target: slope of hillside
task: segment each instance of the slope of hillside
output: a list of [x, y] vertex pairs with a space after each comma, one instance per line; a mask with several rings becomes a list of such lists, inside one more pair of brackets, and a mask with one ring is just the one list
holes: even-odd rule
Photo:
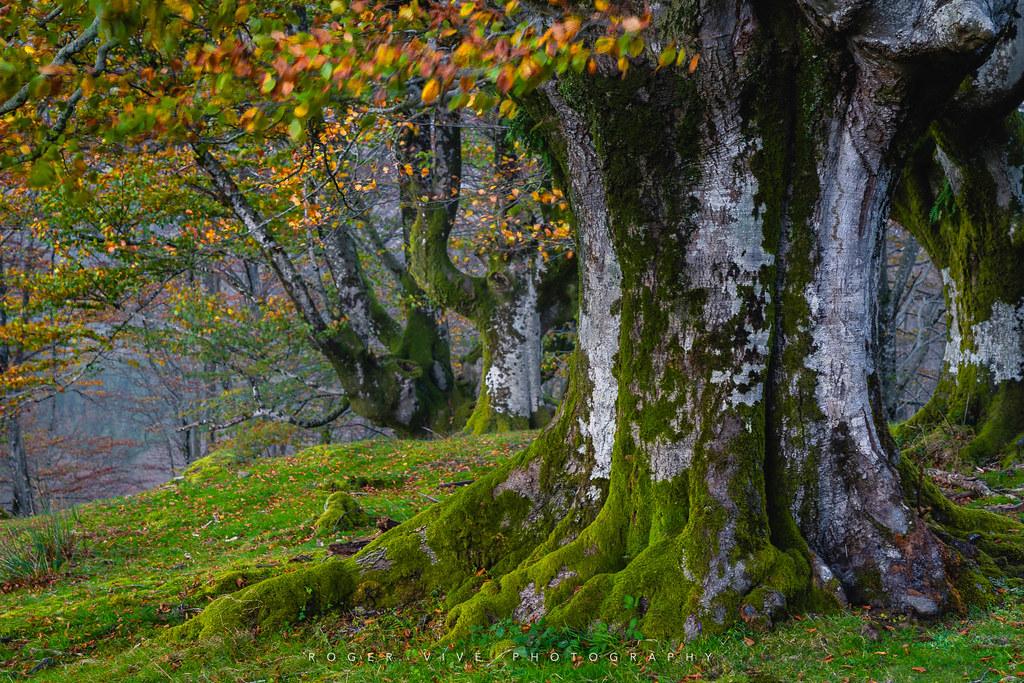
[[[346, 543], [374, 534], [380, 519], [404, 520], [527, 444], [531, 433], [461, 438], [425, 442], [384, 440], [312, 448], [290, 457], [238, 462], [225, 452], [201, 461], [183, 478], [141, 495], [80, 506], [77, 524], [83, 547], [66, 572], [31, 584], [5, 583], [0, 602], [0, 679], [97, 681], [420, 680], [652, 680], [711, 679], [741, 681], [848, 680], [1013, 680], [1024, 675], [1024, 591], [1008, 584], [1001, 605], [927, 627], [867, 610], [794, 620], [771, 634], [738, 631], [691, 645], [641, 640], [636, 633], [611, 633], [602, 627], [583, 633], [499, 623], [447, 652], [432, 645], [444, 629], [444, 614], [435, 601], [389, 612], [341, 612], [316, 618], [296, 613], [293, 627], [274, 633], [232, 633], [189, 646], [168, 643], [162, 633], [199, 612], [210, 600], [271, 575], [323, 561], [332, 543]], [[336, 492], [357, 502], [363, 513], [324, 515], [325, 501]], [[2, 522], [10, 528], [34, 523], [30, 521]]]

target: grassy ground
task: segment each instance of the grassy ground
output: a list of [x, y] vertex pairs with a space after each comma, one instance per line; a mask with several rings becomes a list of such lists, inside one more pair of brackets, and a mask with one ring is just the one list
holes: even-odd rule
[[[935, 681], [977, 681], [1024, 680], [1024, 589], [1007, 584], [1000, 605], [936, 624], [920, 625], [868, 611], [796, 618], [770, 634], [737, 631], [683, 647], [676, 643], [628, 640], [600, 628], [584, 634], [535, 627], [525, 630], [503, 621], [447, 652], [434, 647], [445, 617], [435, 604], [421, 604], [403, 611], [343, 613], [299, 621], [288, 631], [262, 634], [240, 633], [186, 647], [165, 643], [161, 632], [193, 615], [215, 596], [269, 575], [320, 561], [327, 552], [311, 528], [331, 490], [352, 490], [371, 516], [403, 520], [454, 490], [437, 484], [470, 479], [523, 446], [532, 435], [526, 433], [417, 443], [385, 440], [310, 449], [295, 456], [244, 463], [209, 462], [195, 475], [141, 495], [82, 506], [77, 513], [84, 547], [66, 572], [31, 585], [7, 584], [0, 595], [0, 680], [28, 677], [43, 681], [223, 681], [324, 680], [359, 681], [508, 680]], [[1024, 474], [990, 473], [991, 484], [1003, 486]], [[374, 533], [370, 526], [337, 538], [348, 540]], [[32, 522], [0, 522], [9, 527]]]

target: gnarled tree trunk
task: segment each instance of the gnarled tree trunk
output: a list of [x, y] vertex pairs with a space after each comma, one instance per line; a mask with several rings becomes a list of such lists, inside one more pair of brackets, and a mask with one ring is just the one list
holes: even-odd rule
[[[409, 269], [431, 298], [472, 321], [480, 336], [483, 366], [476, 405], [466, 424], [466, 431], [480, 433], [540, 426], [542, 401], [541, 383], [542, 329], [538, 293], [545, 270], [532, 249], [492, 256], [485, 276], [473, 276], [455, 267], [448, 253], [448, 241], [458, 213], [462, 167], [461, 132], [455, 115], [436, 112], [429, 118], [408, 123], [399, 140], [397, 157], [414, 172], [402, 174], [403, 211], [408, 227]], [[496, 145], [496, 169], [500, 175], [497, 193], [504, 196], [511, 175], [500, 140]]]

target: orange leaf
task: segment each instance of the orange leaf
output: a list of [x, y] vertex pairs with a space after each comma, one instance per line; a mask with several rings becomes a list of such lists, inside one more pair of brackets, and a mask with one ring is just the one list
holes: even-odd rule
[[424, 85], [421, 95], [421, 99], [423, 103], [430, 104], [436, 101], [440, 94], [440, 82], [436, 79], [432, 78]]

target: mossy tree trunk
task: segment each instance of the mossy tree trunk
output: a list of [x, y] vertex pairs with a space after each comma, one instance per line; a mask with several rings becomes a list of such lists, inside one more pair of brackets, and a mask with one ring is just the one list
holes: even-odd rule
[[[394, 319], [380, 303], [363, 272], [354, 239], [342, 221], [320, 226], [318, 244], [307, 246], [322, 260], [311, 274], [300, 267], [274, 229], [235, 182], [229, 172], [207, 147], [194, 145], [195, 162], [210, 177], [216, 196], [240, 221], [256, 244], [302, 322], [306, 325], [312, 347], [331, 363], [353, 411], [369, 420], [417, 439], [452, 430], [464, 399], [452, 372], [447, 334], [439, 324], [436, 310], [422, 301], [421, 292], [411, 277], [399, 275], [399, 284], [403, 287], [405, 322]], [[308, 423], [301, 426], [314, 427], [321, 425]]]
[[1024, 137], [1021, 115], [1015, 111], [1003, 120], [979, 122], [973, 118], [948, 118], [935, 125], [931, 135], [922, 143], [904, 175], [896, 198], [894, 216], [917, 237], [942, 273], [947, 307], [947, 341], [943, 373], [931, 400], [901, 428], [901, 437], [910, 440], [935, 430], [943, 433], [963, 427], [971, 437], [959, 454], [969, 461], [986, 461], [1005, 451], [1024, 429], [1024, 269], [1024, 196], [1021, 183], [1024, 176]]
[[[410, 227], [408, 239], [411, 273], [432, 299], [472, 321], [480, 336], [483, 366], [477, 401], [465, 431], [480, 433], [540, 426], [542, 395], [541, 391], [542, 329], [539, 293], [546, 268], [530, 245], [505, 253], [491, 255], [485, 276], [473, 276], [456, 267], [448, 254], [448, 242], [458, 214], [462, 164], [462, 137], [457, 115], [435, 112], [407, 124], [398, 143], [398, 158], [414, 172], [402, 174], [403, 212]], [[497, 194], [502, 195], [513, 173], [499, 140], [496, 147]], [[504, 219], [499, 207], [495, 220]]]
[[[693, 637], [741, 622], [764, 626], [788, 612], [856, 601], [927, 616], [956, 607], [985, 588], [977, 566], [999, 571], [991, 553], [1011, 556], [1006, 566], [1021, 566], [1020, 524], [985, 513], [970, 515], [948, 504], [901, 462], [881, 416], [874, 352], [874, 307], [881, 232], [890, 192], [907, 141], [918, 138], [930, 112], [950, 94], [1007, 15], [984, 15], [971, 3], [911, 3], [909, 34], [880, 3], [762, 3], [735, 1], [677, 8], [661, 29], [700, 48], [700, 66], [693, 75], [635, 60], [625, 78], [600, 63], [598, 75], [566, 76], [544, 86], [539, 124], [565, 173], [576, 223], [581, 277], [579, 339], [567, 399], [555, 421], [524, 454], [457, 495], [377, 539], [348, 565], [355, 576], [345, 600], [395, 604], [435, 587], [447, 591], [453, 637], [501, 616], [583, 626], [598, 618], [621, 624], [635, 617], [646, 636]], [[980, 549], [962, 540], [974, 530], [1004, 535]], [[926, 504], [935, 510], [931, 526], [923, 519]]]

